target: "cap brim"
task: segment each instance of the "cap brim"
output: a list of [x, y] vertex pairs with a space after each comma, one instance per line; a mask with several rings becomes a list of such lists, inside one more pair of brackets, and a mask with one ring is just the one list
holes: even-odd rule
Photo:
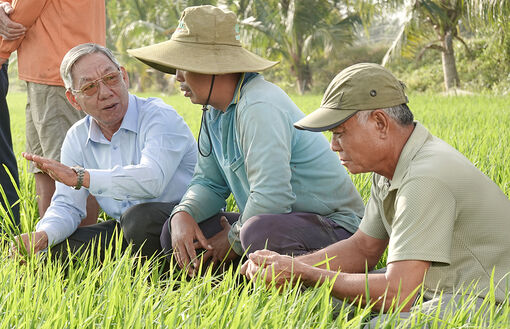
[[318, 132], [329, 130], [334, 128], [338, 126], [347, 120], [359, 111], [357, 110], [343, 110], [324, 108], [319, 108], [313, 112], [302, 119], [294, 123], [294, 127], [298, 129], [311, 131]]
[[263, 71], [278, 64], [280, 62], [269, 61], [239, 46], [225, 45], [218, 45], [191, 43], [173, 40], [169, 40], [164, 42], [153, 45], [135, 49], [128, 50], [128, 53], [148, 65], [160, 71], [171, 74], [175, 74], [176, 69], [205, 74], [223, 74], [243, 72], [258, 72]]

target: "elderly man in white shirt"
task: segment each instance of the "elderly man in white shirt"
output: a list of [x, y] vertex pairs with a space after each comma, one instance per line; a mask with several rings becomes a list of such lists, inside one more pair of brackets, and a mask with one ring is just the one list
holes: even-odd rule
[[[137, 97], [128, 93], [128, 75], [109, 50], [96, 44], [89, 43], [76, 46], [67, 53], [61, 65], [61, 74], [67, 89], [66, 96], [75, 109], [89, 114], [77, 123], [68, 131], [61, 150], [61, 163], [56, 161], [24, 153], [24, 157], [31, 161], [57, 181], [57, 187], [50, 206], [34, 232], [17, 236], [18, 244], [12, 248], [19, 248], [22, 240], [28, 252], [37, 252], [51, 246], [53, 253], [63, 256], [70, 250], [86, 249], [94, 242], [96, 247], [114, 242], [115, 233], [122, 229], [125, 242], [133, 242], [135, 251], [141, 248], [142, 255], [150, 256], [160, 250], [159, 237], [163, 223], [138, 216], [122, 215], [130, 207], [141, 203], [152, 202], [178, 203], [184, 193], [193, 173], [197, 157], [197, 149], [195, 139], [184, 121], [173, 108], [159, 99], [152, 98], [146, 99]], [[89, 194], [94, 195], [102, 209], [115, 220], [84, 227], [77, 227], [86, 215], [86, 201]]]

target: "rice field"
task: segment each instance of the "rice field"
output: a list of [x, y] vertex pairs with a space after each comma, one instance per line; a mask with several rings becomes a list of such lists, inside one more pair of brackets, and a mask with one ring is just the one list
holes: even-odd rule
[[[44, 254], [29, 258], [24, 265], [8, 257], [9, 242], [12, 236], [4, 235], [0, 249], [0, 328], [360, 328], [369, 319], [370, 307], [355, 306], [350, 309], [334, 309], [329, 295], [330, 285], [326, 284], [313, 288], [285, 287], [279, 291], [274, 287], [266, 289], [261, 282], [249, 282], [239, 275], [239, 268], [232, 268], [221, 275], [208, 271], [201, 277], [188, 279], [170, 263], [171, 271], [162, 274], [156, 260], [143, 262], [140, 258], [116, 251], [113, 256], [99, 262], [94, 252], [64, 264], [46, 259]], [[448, 97], [437, 95], [410, 95], [410, 107], [418, 120], [434, 134], [448, 142], [464, 154], [481, 170], [500, 186], [506, 195], [510, 197], [510, 132], [508, 128], [510, 121], [510, 97], [484, 95]], [[391, 318], [384, 328], [401, 327], [422, 328], [427, 321], [430, 328], [510, 328], [510, 307], [508, 303], [497, 305], [488, 297], [485, 307], [488, 315], [484, 318], [470, 308], [470, 291], [462, 292], [465, 297], [465, 306], [443, 318], [425, 316], [419, 312], [401, 323]], [[24, 148], [24, 118], [25, 96], [22, 92], [8, 95], [14, 144], [20, 170], [20, 192], [22, 231], [30, 231], [38, 220], [33, 179], [26, 171], [26, 163], [20, 155]], [[201, 113], [200, 108], [179, 95], [162, 97], [183, 116], [197, 137]], [[320, 104], [321, 96], [291, 96], [302, 110], [309, 113]], [[369, 175], [357, 175], [352, 179], [366, 201], [370, 188]]]

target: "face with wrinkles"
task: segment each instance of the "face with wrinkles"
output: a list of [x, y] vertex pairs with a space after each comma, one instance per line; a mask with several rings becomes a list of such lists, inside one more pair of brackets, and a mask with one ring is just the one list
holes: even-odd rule
[[[106, 138], [110, 139], [113, 134], [120, 128], [123, 118], [127, 111], [129, 100], [128, 87], [128, 77], [124, 67], [117, 68], [115, 64], [105, 55], [99, 52], [85, 55], [76, 61], [72, 69], [73, 86], [72, 87], [73, 91], [69, 90], [65, 93], [70, 102], [77, 110], [81, 110], [93, 117], [101, 129]], [[84, 91], [94, 84], [97, 89], [93, 94], [89, 95]]]
[[356, 115], [331, 130], [332, 134], [331, 143], [331, 149], [338, 153], [341, 163], [348, 169], [350, 173], [355, 174], [375, 171], [381, 158], [381, 140], [378, 138], [379, 134], [377, 127], [377, 122], [370, 117], [365, 124], [360, 124]]

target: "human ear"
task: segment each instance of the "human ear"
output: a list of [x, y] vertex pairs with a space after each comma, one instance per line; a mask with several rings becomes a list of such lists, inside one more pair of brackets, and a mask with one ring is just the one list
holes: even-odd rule
[[126, 86], [126, 88], [129, 88], [129, 77], [127, 73], [127, 72], [124, 67], [121, 66], [120, 69], [120, 73], [121, 71], [122, 78]]
[[81, 111], [82, 109], [78, 102], [77, 103], [75, 95], [69, 90], [66, 90], [66, 92], [65, 94], [69, 102], [76, 110]]
[[371, 113], [372, 121], [373, 119], [375, 124], [376, 130], [377, 130], [380, 137], [384, 139], [387, 137], [390, 122], [390, 118], [385, 111], [381, 109], [377, 109]]

